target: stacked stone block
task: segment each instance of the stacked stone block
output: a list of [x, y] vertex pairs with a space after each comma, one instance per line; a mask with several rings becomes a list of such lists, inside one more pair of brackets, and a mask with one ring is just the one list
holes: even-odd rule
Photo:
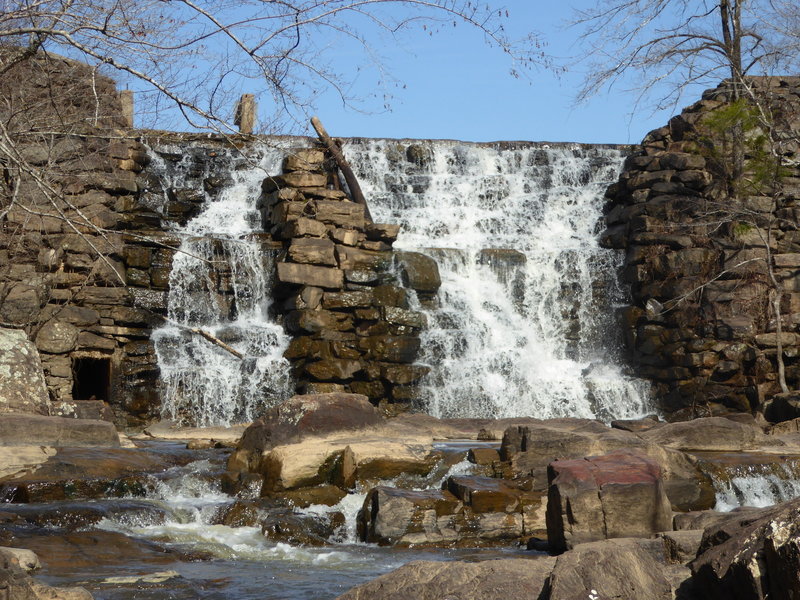
[[294, 337], [285, 355], [292, 363], [298, 391], [303, 393], [350, 392], [367, 395], [374, 404], [404, 403], [415, 398], [415, 386], [429, 369], [414, 363], [420, 347], [419, 333], [426, 324], [425, 315], [411, 309], [411, 290], [428, 297], [435, 293], [440, 283], [436, 263], [420, 254], [392, 252], [392, 245], [399, 233], [399, 226], [373, 223], [365, 218], [365, 207], [350, 200], [339, 184], [339, 180], [322, 150], [314, 148], [296, 150], [284, 160], [283, 174], [264, 180], [262, 203], [265, 229], [283, 243], [283, 253], [277, 265], [276, 292], [285, 327]]

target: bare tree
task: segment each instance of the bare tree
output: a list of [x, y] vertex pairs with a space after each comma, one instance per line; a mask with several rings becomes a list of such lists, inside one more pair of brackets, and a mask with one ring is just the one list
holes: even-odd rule
[[734, 94], [748, 75], [760, 75], [783, 71], [791, 73], [800, 68], [800, 6], [792, 0], [599, 0], [593, 8], [577, 12], [573, 25], [584, 29], [581, 36], [587, 50], [587, 76], [578, 97], [583, 100], [606, 86], [615, 85], [628, 76], [634, 77], [634, 88], [641, 98], [654, 100], [656, 108], [674, 108], [689, 85], [696, 84], [709, 86], [726, 77], [734, 83]]
[[227, 130], [232, 95], [238, 96], [243, 88], [271, 98], [272, 115], [264, 121], [273, 132], [301, 122], [305, 127], [308, 108], [322, 89], [334, 89], [345, 103], [353, 101], [349, 86], [364, 62], [337, 65], [329, 48], [355, 44], [364, 60], [384, 69], [376, 57], [381, 43], [406, 31], [433, 32], [438, 27], [462, 24], [473, 28], [488, 42], [509, 55], [516, 70], [543, 59], [533, 37], [517, 43], [507, 37], [502, 26], [508, 12], [467, 0], [176, 0], [56, 0], [52, 1], [4, 0], [0, 5], [0, 44], [15, 48], [0, 59], [0, 75], [17, 61], [44, 49], [104, 67], [105, 71], [135, 88], [157, 111], [169, 104], [175, 105], [192, 126]]

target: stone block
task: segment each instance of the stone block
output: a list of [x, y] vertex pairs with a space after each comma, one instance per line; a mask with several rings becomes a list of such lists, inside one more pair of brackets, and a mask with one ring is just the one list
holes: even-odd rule
[[777, 268], [800, 268], [800, 253], [788, 253], [786, 254], [774, 254], [773, 257], [774, 263]]
[[375, 241], [380, 241], [391, 244], [396, 240], [400, 230], [400, 225], [390, 224], [368, 223], [365, 228], [365, 232], [368, 240]]
[[360, 361], [354, 360], [332, 359], [328, 359], [314, 362], [306, 363], [304, 367], [304, 371], [313, 378], [320, 381], [330, 381], [349, 380], [362, 371], [363, 365]]
[[283, 283], [288, 283], [312, 286], [321, 288], [334, 289], [342, 289], [344, 282], [343, 271], [339, 269], [329, 267], [283, 262], [277, 263], [277, 270], [278, 280]]
[[368, 359], [372, 360], [403, 363], [410, 363], [414, 361], [418, 353], [421, 343], [419, 338], [407, 336], [386, 336], [373, 336], [359, 339], [359, 348], [365, 352]]
[[474, 512], [480, 513], [493, 512], [513, 512], [519, 510], [521, 491], [512, 487], [505, 480], [488, 477], [453, 476], [448, 478], [445, 483], [446, 489], [465, 504], [470, 506]]
[[415, 328], [421, 329], [427, 326], [427, 316], [423, 313], [409, 310], [393, 306], [382, 306], [382, 315], [384, 320], [392, 324], [399, 325], [403, 325]]
[[336, 245], [336, 255], [341, 269], [352, 271], [353, 270], [363, 270], [365, 269], [374, 271], [386, 269], [390, 263], [391, 258], [391, 254], [387, 252], [378, 252], [366, 250], [340, 245]]
[[77, 349], [89, 350], [112, 351], [117, 347], [115, 340], [93, 334], [87, 331], [81, 331], [78, 337], [77, 344]]
[[51, 319], [44, 324], [37, 334], [35, 339], [36, 347], [41, 351], [56, 354], [66, 353], [74, 349], [77, 343], [79, 334], [79, 329], [72, 324], [57, 320]]
[[391, 384], [396, 385], [409, 385], [417, 382], [430, 372], [430, 367], [419, 365], [394, 365], [390, 366], [386, 366], [381, 369], [381, 374], [384, 379]]
[[315, 238], [296, 238], [291, 241], [288, 252], [290, 258], [295, 262], [300, 263], [330, 266], [336, 266], [337, 262], [334, 251], [335, 246], [331, 240]]
[[415, 252], [395, 252], [395, 260], [397, 265], [404, 285], [413, 289], [423, 295], [432, 295], [436, 293], [441, 285], [441, 279], [436, 261], [429, 257], [423, 254]]
[[304, 217], [300, 217], [288, 222], [284, 230], [284, 237], [288, 238], [311, 237], [323, 237], [327, 235], [328, 229], [325, 224], [315, 220]]
[[467, 458], [471, 462], [478, 465], [490, 465], [500, 460], [499, 451], [493, 448], [473, 448], [469, 450]]
[[348, 246], [355, 246], [360, 241], [362, 234], [356, 230], [350, 229], [344, 229], [338, 228], [333, 230], [331, 235], [336, 242]]
[[354, 290], [356, 291], [332, 292], [326, 292], [323, 297], [322, 302], [322, 306], [326, 309], [348, 309], [362, 307], [371, 307], [373, 300], [373, 294], [372, 290]]
[[12, 285], [0, 304], [0, 319], [9, 323], [22, 324], [31, 323], [37, 319], [41, 307], [40, 290], [36, 287], [20, 283]]
[[653, 460], [644, 456], [622, 451], [604, 455], [575, 460], [555, 461], [548, 466], [548, 483], [547, 529], [549, 543], [555, 551], [568, 550], [577, 544], [610, 538], [635, 537], [649, 537], [657, 532], [671, 529], [672, 511], [665, 490], [660, 466]]
[[324, 152], [321, 150], [304, 148], [293, 150], [290, 154], [286, 156], [283, 162], [283, 171], [312, 171], [320, 169], [324, 161]]
[[341, 313], [325, 310], [310, 310], [306, 309], [289, 312], [286, 316], [285, 325], [288, 331], [295, 333], [305, 332], [310, 333], [319, 333], [327, 331], [340, 332], [349, 331], [353, 329], [353, 323], [352, 316], [345, 313]]
[[364, 206], [353, 202], [334, 200], [315, 200], [312, 204], [312, 211], [316, 219], [321, 222], [343, 228], [356, 229], [363, 230], [365, 225]]

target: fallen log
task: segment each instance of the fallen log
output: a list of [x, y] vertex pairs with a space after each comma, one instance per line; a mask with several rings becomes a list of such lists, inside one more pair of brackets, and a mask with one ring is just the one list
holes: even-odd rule
[[318, 117], [315, 116], [311, 118], [311, 122], [319, 137], [322, 142], [327, 148], [336, 161], [339, 168], [342, 173], [350, 191], [353, 201], [364, 206], [365, 217], [368, 222], [373, 222], [368, 206], [357, 179], [350, 166], [346, 160], [339, 146], [330, 136], [325, 129]]
[[243, 354], [237, 350], [211, 334], [206, 331], [199, 328], [186, 326], [178, 323], [162, 315], [155, 315], [165, 322], [188, 330], [190, 332], [200, 336], [217, 346], [225, 350], [240, 359], [244, 358]]
[[232, 354], [240, 359], [245, 358], [243, 354], [224, 342], [204, 330], [197, 328], [188, 328], [191, 332], [199, 335], [210, 342]]

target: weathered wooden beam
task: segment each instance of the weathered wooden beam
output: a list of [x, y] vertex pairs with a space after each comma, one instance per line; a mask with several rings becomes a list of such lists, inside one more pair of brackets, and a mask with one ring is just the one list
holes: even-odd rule
[[351, 195], [353, 201], [364, 206], [364, 211], [365, 217], [368, 222], [373, 222], [368, 206], [357, 179], [339, 146], [330, 136], [325, 129], [318, 117], [314, 116], [311, 120], [312, 125], [316, 131], [320, 139], [330, 152], [336, 161], [339, 168], [342, 173], [350, 191]]

